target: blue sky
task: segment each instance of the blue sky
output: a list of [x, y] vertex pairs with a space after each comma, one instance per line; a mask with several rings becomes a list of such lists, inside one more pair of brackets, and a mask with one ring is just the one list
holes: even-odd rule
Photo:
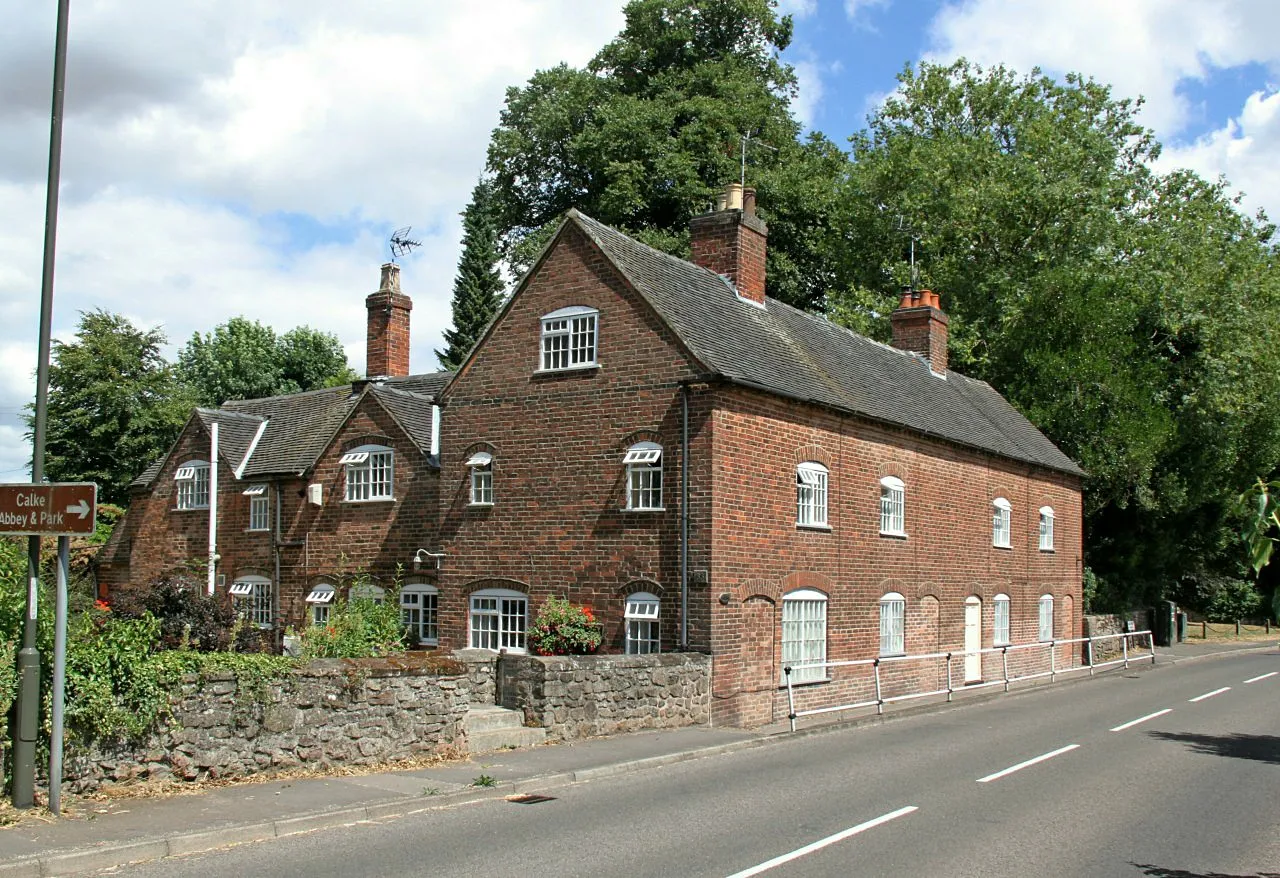
[[[461, 232], [459, 218], [480, 169], [506, 86], [522, 84], [538, 68], [583, 64], [622, 27], [622, 0], [492, 0], [472, 4], [427, 0], [190, 0], [175, 7], [170, 0], [76, 0], [71, 20], [54, 333], [70, 340], [80, 311], [102, 308], [168, 334], [170, 356], [192, 335], [241, 314], [284, 331], [303, 323], [337, 334], [357, 370], [364, 366], [364, 296], [375, 287], [391, 229], [411, 224], [424, 246], [404, 261], [404, 288], [414, 299], [412, 369], [432, 371], [444, 328]], [[1141, 118], [1166, 146], [1160, 169], [1188, 166], [1211, 178], [1224, 173], [1246, 196], [1244, 205], [1280, 215], [1280, 4], [1269, 0], [804, 0], [779, 0], [796, 17], [795, 39], [786, 56], [801, 76], [797, 116], [841, 145], [889, 90], [904, 64], [959, 57], [1056, 75], [1075, 70], [1112, 84], [1116, 96], [1147, 97]], [[12, 4], [0, 35], [0, 248], [0, 481], [22, 479], [29, 453], [18, 416], [34, 392], [54, 3]]]

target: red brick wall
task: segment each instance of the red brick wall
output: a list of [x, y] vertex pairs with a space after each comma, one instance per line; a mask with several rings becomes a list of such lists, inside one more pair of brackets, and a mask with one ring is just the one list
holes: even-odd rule
[[[714, 703], [718, 719], [749, 724], [779, 719], [779, 661], [767, 676], [747, 667], [767, 655], [780, 656], [781, 596], [797, 588], [814, 588], [828, 594], [828, 660], [875, 658], [879, 647], [879, 598], [892, 590], [906, 598], [906, 648], [911, 654], [963, 648], [964, 598], [975, 594], [983, 600], [983, 646], [991, 646], [993, 623], [992, 597], [1002, 592], [1011, 597], [1011, 639], [1016, 643], [1036, 640], [1040, 594], [1054, 593], [1057, 636], [1079, 636], [1081, 552], [1081, 505], [1075, 478], [1025, 466], [748, 390], [725, 388], [715, 394], [711, 592], [731, 594], [729, 606], [713, 603]], [[797, 527], [795, 465], [811, 459], [829, 467], [829, 530]], [[879, 535], [879, 479], [890, 474], [906, 482], [906, 539]], [[991, 501], [1001, 495], [1013, 504], [1011, 549], [992, 547]], [[1039, 507], [1047, 505], [1055, 509], [1055, 552], [1038, 550]], [[760, 644], [762, 602], [772, 607], [771, 645]]]
[[412, 303], [409, 297], [397, 291], [381, 290], [366, 297], [367, 328], [366, 377], [382, 377], [405, 376], [410, 374], [410, 315]]
[[[531, 617], [547, 596], [565, 596], [590, 605], [605, 624], [605, 650], [619, 651], [624, 647], [623, 602], [631, 591], [651, 591], [661, 598], [661, 635], [663, 651], [677, 648], [679, 633], [681, 391], [677, 383], [693, 374], [675, 339], [584, 236], [571, 226], [508, 310], [501, 316], [476, 357], [448, 389], [442, 419], [441, 543], [445, 552], [440, 603], [442, 647], [465, 646], [469, 593], [490, 586], [514, 588], [529, 594]], [[598, 368], [540, 374], [541, 315], [575, 304], [598, 309]], [[706, 569], [709, 438], [706, 394], [692, 394], [689, 419], [694, 471], [690, 567]], [[632, 443], [648, 440], [663, 445], [664, 512], [627, 512], [624, 453]], [[470, 474], [463, 462], [478, 449], [493, 454], [493, 507], [469, 506]], [[706, 590], [693, 588], [691, 644], [707, 648]]]
[[766, 295], [766, 260], [767, 228], [759, 218], [745, 213], [739, 209], [719, 211], [693, 218], [690, 225], [692, 262], [729, 278], [742, 296], [763, 305]]

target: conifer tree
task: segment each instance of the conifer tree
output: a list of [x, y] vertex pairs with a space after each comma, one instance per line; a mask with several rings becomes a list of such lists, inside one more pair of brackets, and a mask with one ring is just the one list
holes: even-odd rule
[[473, 190], [471, 201], [463, 213], [463, 248], [454, 285], [452, 304], [452, 328], [443, 333], [447, 349], [435, 352], [442, 366], [450, 370], [458, 369], [502, 304], [504, 286], [499, 270], [498, 236], [493, 213], [492, 185], [482, 179]]

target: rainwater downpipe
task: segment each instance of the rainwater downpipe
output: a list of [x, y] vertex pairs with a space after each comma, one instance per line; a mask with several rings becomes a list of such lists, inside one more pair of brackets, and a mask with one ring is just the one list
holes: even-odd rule
[[218, 488], [217, 481], [218, 470], [219, 424], [215, 419], [210, 426], [211, 444], [208, 487], [209, 493], [209, 502], [207, 576], [207, 593], [213, 596], [215, 589], [217, 558], [217, 510]]
[[689, 498], [689, 448], [688, 407], [689, 387], [684, 385], [682, 391], [681, 480], [681, 526], [680, 549], [681, 609], [681, 650], [687, 652], [689, 647], [688, 632], [688, 564]]
[[274, 586], [271, 591], [273, 604], [272, 611], [272, 617], [278, 628], [280, 617], [280, 599], [282, 567], [281, 558], [282, 537], [281, 532], [282, 517], [281, 506], [283, 493], [279, 482], [273, 484], [274, 492], [274, 536], [273, 540], [274, 570]]

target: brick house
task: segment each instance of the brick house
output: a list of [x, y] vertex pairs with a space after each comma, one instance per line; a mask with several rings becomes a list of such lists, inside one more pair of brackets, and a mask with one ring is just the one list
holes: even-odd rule
[[[171, 452], [141, 476], [129, 514], [103, 555], [103, 582], [140, 584], [204, 550], [209, 515], [187, 509], [199, 487], [187, 470], [209, 460], [211, 423], [220, 424], [218, 568], [230, 587], [271, 594], [273, 623], [301, 623], [321, 612], [316, 590], [339, 587], [343, 563], [386, 577], [425, 558], [405, 596], [407, 616], [428, 645], [524, 651], [528, 623], [546, 597], [561, 596], [592, 606], [610, 652], [695, 651], [711, 654], [714, 721], [753, 725], [780, 718], [779, 683], [784, 663], [889, 656], [1077, 636], [1081, 609], [1081, 470], [991, 388], [947, 369], [947, 318], [932, 291], [908, 292], [892, 316], [893, 346], [878, 343], [765, 296], [767, 227], [754, 211], [754, 192], [731, 186], [715, 211], [691, 220], [693, 262], [660, 253], [573, 210], [456, 375], [408, 375], [408, 304], [391, 265], [369, 304], [370, 376], [390, 376], [345, 388], [235, 403], [195, 414]], [[394, 459], [392, 482], [360, 472], [387, 451]], [[255, 511], [268, 498], [269, 529], [253, 527]], [[379, 497], [352, 493], [373, 478]], [[981, 678], [985, 668], [964, 663], [965, 679]]]
[[[381, 289], [367, 297], [370, 339], [366, 379], [352, 385], [254, 400], [228, 402], [218, 409], [196, 409], [167, 455], [154, 463], [132, 484], [130, 508], [96, 562], [101, 595], [144, 585], [177, 569], [187, 568], [209, 579], [210, 588], [239, 600], [251, 620], [272, 631], [325, 619], [332, 600], [362, 574], [357, 585], [373, 596], [399, 575], [408, 601], [434, 602], [434, 564], [413, 564], [424, 537], [434, 533], [438, 504], [438, 459], [436, 455], [434, 397], [451, 373], [408, 376], [409, 298], [400, 291], [398, 265], [383, 265]], [[434, 620], [415, 614], [420, 641], [434, 642]], [[217, 426], [216, 467], [212, 433]], [[217, 520], [211, 546], [210, 518]]]
[[548, 595], [588, 603], [605, 626], [605, 647], [612, 651], [693, 650], [712, 654], [715, 721], [752, 725], [777, 719], [782, 661], [836, 660], [964, 648], [966, 629], [983, 646], [1075, 636], [1081, 626], [1081, 471], [992, 388], [946, 369], [947, 318], [931, 291], [908, 293], [892, 316], [894, 348], [765, 297], [766, 226], [754, 213], [754, 193], [731, 187], [718, 210], [692, 220], [693, 262], [673, 259], [573, 210], [481, 341], [441, 394], [440, 630], [442, 646], [522, 649], [527, 618]]

